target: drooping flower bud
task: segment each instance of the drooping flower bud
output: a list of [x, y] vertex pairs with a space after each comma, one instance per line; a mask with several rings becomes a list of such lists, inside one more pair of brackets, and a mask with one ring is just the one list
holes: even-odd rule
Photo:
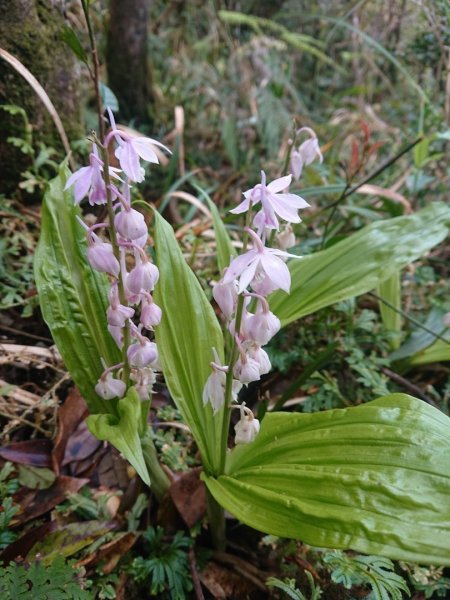
[[111, 244], [101, 241], [96, 235], [96, 239], [90, 243], [87, 252], [87, 258], [92, 268], [98, 271], [110, 274], [116, 277], [118, 277], [120, 270], [119, 262], [114, 255], [113, 248]]
[[296, 242], [295, 236], [292, 227], [288, 222], [281, 232], [277, 234], [276, 238], [278, 245], [281, 250], [285, 251], [294, 246], [295, 246]]
[[220, 281], [213, 287], [213, 296], [219, 307], [227, 320], [230, 320], [236, 308], [237, 300], [237, 285], [235, 281], [226, 284]]
[[261, 376], [266, 374], [270, 372], [271, 368], [271, 363], [268, 355], [266, 351], [256, 344], [251, 344], [247, 351], [248, 356], [255, 361], [258, 365], [259, 369], [259, 373]]
[[124, 396], [126, 389], [126, 385], [123, 381], [113, 378], [112, 372], [105, 372], [100, 378], [98, 382], [95, 387], [96, 393], [105, 400], [109, 400], [116, 397], [121, 398]]
[[245, 352], [241, 352], [240, 356], [234, 366], [233, 371], [234, 376], [243, 384], [246, 385], [252, 382], [260, 379], [260, 366], [258, 362], [249, 356]]
[[[226, 374], [228, 371], [228, 367], [221, 364], [218, 354], [215, 348], [213, 348], [214, 360], [210, 364], [213, 371], [208, 378], [203, 389], [202, 399], [205, 406], [209, 402], [211, 405], [215, 415], [222, 407], [225, 400]], [[237, 380], [232, 380], [231, 401], [237, 401], [237, 396], [243, 385]]]
[[260, 428], [259, 420], [255, 418], [252, 412], [242, 404], [240, 408], [241, 412], [240, 419], [234, 428], [235, 430], [235, 444], [246, 444], [253, 441], [258, 433]]
[[113, 338], [119, 349], [122, 349], [123, 345], [123, 335], [122, 328], [117, 326], [109, 325], [109, 323], [107, 327], [109, 332]]
[[116, 214], [114, 221], [115, 228], [120, 235], [125, 238], [131, 240], [142, 238], [143, 236], [147, 236], [147, 225], [145, 222], [144, 216], [139, 212], [131, 208], [124, 208]]
[[141, 310], [140, 321], [146, 329], [150, 329], [160, 323], [162, 316], [162, 311], [160, 307], [154, 302], [150, 294], [146, 294], [142, 296]]
[[131, 378], [136, 381], [135, 388], [141, 400], [149, 400], [151, 395], [153, 392], [153, 386], [156, 381], [156, 375], [153, 369], [149, 368], [143, 368], [134, 373], [131, 374]]
[[107, 310], [107, 320], [109, 325], [122, 328], [124, 327], [127, 320], [133, 317], [135, 310], [130, 307], [122, 305], [119, 300], [117, 287], [117, 283], [113, 283], [109, 295], [110, 305]]
[[260, 302], [257, 312], [248, 319], [247, 329], [248, 337], [254, 341], [261, 345], [266, 345], [275, 334], [280, 330], [281, 324], [279, 319], [268, 308], [267, 302], [263, 299], [264, 303]]
[[126, 285], [129, 291], [135, 294], [139, 294], [143, 290], [149, 292], [153, 290], [159, 278], [159, 271], [156, 266], [145, 258], [144, 262], [139, 262], [129, 273], [126, 280]]
[[158, 358], [158, 354], [155, 343], [141, 335], [138, 341], [130, 345], [127, 351], [128, 360], [131, 366], [142, 368], [152, 365]]

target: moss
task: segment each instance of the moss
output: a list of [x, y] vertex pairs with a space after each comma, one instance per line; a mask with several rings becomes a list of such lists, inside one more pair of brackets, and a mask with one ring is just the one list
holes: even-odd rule
[[[78, 138], [82, 135], [79, 83], [79, 66], [70, 49], [61, 41], [60, 36], [64, 21], [63, 15], [55, 4], [43, 1], [19, 0], [0, 0], [0, 35], [3, 47], [21, 61], [43, 86], [52, 101], [62, 120], [69, 139]], [[54, 125], [44, 106], [31, 87], [11, 66], [0, 60], [0, 103], [15, 104], [24, 108], [33, 127], [35, 142], [40, 141], [58, 150], [62, 157], [64, 153], [61, 142]], [[0, 142], [0, 154], [2, 158], [2, 166], [0, 180], [1, 191], [12, 192], [20, 179], [20, 173], [28, 164], [29, 160], [6, 142], [7, 137], [17, 134], [17, 121], [2, 111], [0, 115], [0, 128], [2, 135]]]

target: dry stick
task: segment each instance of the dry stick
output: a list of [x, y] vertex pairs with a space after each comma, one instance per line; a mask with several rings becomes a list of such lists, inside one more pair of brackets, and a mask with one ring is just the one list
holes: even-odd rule
[[11, 66], [28, 82], [44, 105], [51, 117], [59, 134], [66, 153], [68, 154], [71, 167], [74, 171], [76, 167], [75, 163], [71, 157], [71, 151], [68, 139], [63, 126], [62, 122], [56, 109], [45, 90], [39, 82], [29, 70], [14, 56], [9, 53], [0, 47], [0, 57], [2, 58]]
[[323, 208], [322, 211], [331, 208], [332, 210], [326, 222], [322, 239], [321, 248], [322, 250], [325, 244], [329, 226], [333, 218], [340, 203], [355, 192], [361, 187], [374, 179], [415, 146], [423, 140], [423, 136], [421, 136], [409, 144], [397, 154], [386, 161], [381, 167], [376, 170], [361, 182], [352, 187], [347, 184], [340, 196], [337, 200]]
[[439, 405], [431, 398], [424, 393], [421, 388], [410, 382], [397, 373], [385, 367], [382, 367], [381, 370], [387, 377], [396, 383], [404, 388], [431, 405], [439, 409]]
[[194, 589], [196, 600], [204, 600], [204, 595], [202, 589], [201, 582], [197, 570], [195, 554], [193, 548], [190, 548], [188, 555], [189, 559], [191, 573]]
[[430, 329], [419, 321], [394, 305], [385, 299], [379, 296], [373, 292], [368, 292], [368, 295], [370, 295], [390, 308], [390, 309], [399, 314], [419, 328], [425, 331], [433, 336], [433, 337], [442, 341], [449, 345], [450, 345], [450, 340], [442, 335], [448, 328], [445, 326], [440, 334]]

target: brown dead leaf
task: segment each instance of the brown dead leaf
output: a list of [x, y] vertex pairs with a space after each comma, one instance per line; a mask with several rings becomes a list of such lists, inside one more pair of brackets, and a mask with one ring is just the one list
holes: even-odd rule
[[24, 487], [14, 495], [14, 501], [22, 508], [13, 521], [13, 525], [23, 524], [48, 512], [65, 500], [68, 494], [77, 492], [90, 481], [87, 479], [81, 479], [64, 476], [59, 476], [51, 487], [41, 490], [30, 490]]
[[53, 521], [51, 522], [47, 522], [37, 527], [34, 527], [28, 531], [18, 539], [6, 547], [0, 555], [0, 562], [6, 565], [10, 563], [13, 560], [19, 557], [25, 558], [31, 549], [37, 542], [41, 540], [54, 530], [57, 526], [57, 522]]
[[181, 516], [189, 528], [193, 527], [198, 521], [202, 519], [206, 512], [206, 492], [204, 483], [200, 479], [201, 466], [181, 474], [176, 477], [170, 488], [170, 494], [173, 501]]
[[[239, 574], [224, 566], [210, 561], [205, 568], [198, 574], [201, 582], [209, 591], [216, 600], [246, 600], [249, 598], [261, 597], [261, 590]], [[266, 593], [268, 598], [268, 589], [264, 588]]]
[[77, 389], [78, 388], [71, 388], [64, 402], [58, 411], [58, 422], [57, 431], [52, 454], [52, 464], [54, 470], [58, 475], [64, 458], [67, 445], [72, 435], [75, 431], [82, 420], [87, 416], [88, 412], [87, 405]]
[[64, 457], [62, 462], [62, 466], [65, 466], [73, 462], [83, 461], [91, 456], [103, 443], [92, 435], [87, 426], [85, 421], [81, 421], [73, 433], [68, 440], [65, 448]]
[[120, 560], [133, 546], [138, 539], [139, 535], [130, 532], [118, 534], [113, 540], [104, 544], [93, 553], [77, 562], [75, 566], [89, 568], [95, 566], [101, 561], [107, 561], [105, 565], [103, 565], [102, 570], [105, 575], [110, 574], [115, 568]]
[[45, 439], [40, 439], [36, 440], [28, 440], [19, 442], [15, 442], [0, 448], [0, 457], [5, 460], [20, 464], [29, 465], [35, 467], [51, 467], [51, 457], [52, 441]]

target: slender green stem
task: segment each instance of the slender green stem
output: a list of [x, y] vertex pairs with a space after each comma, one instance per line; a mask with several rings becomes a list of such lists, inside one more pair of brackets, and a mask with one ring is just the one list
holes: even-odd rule
[[170, 481], [160, 464], [158, 460], [157, 452], [152, 439], [148, 434], [141, 441], [144, 459], [149, 473], [151, 484], [151, 488], [159, 503], [161, 502], [168, 492], [170, 487]]
[[226, 535], [225, 516], [223, 507], [219, 504], [217, 502], [208, 489], [207, 494], [207, 511], [212, 543], [215, 548], [220, 551], [224, 551], [226, 546]]
[[[229, 428], [231, 411], [230, 407], [232, 396], [233, 374], [233, 368], [238, 356], [238, 347], [235, 339], [233, 336], [231, 347], [226, 362], [229, 368], [226, 378], [224, 410], [225, 411], [222, 430], [221, 441], [221, 460], [220, 464], [219, 475], [224, 472], [225, 464], [227, 443]], [[241, 324], [244, 305], [244, 296], [240, 295], [238, 299], [235, 321], [235, 332], [239, 335]], [[243, 236], [243, 244], [242, 253], [244, 254], [247, 250], [249, 236], [246, 230]], [[246, 218], [246, 229], [251, 224], [252, 212], [252, 208], [250, 205]]]

